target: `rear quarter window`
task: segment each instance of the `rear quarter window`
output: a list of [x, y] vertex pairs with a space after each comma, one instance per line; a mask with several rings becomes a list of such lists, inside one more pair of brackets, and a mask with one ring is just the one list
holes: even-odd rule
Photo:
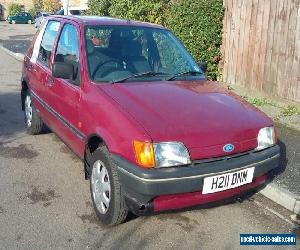
[[60, 23], [57, 21], [49, 21], [47, 24], [41, 43], [39, 50], [38, 59], [38, 61], [42, 62], [45, 66], [49, 67], [49, 60], [51, 56], [51, 51], [53, 47], [59, 28]]

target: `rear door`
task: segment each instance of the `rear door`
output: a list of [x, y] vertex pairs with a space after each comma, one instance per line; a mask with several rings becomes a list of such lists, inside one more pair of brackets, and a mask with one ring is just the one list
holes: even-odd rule
[[27, 66], [30, 70], [30, 86], [34, 104], [41, 112], [40, 112], [43, 119], [50, 127], [55, 123], [55, 117], [53, 114], [51, 107], [51, 96], [49, 92], [49, 88], [52, 83], [50, 64], [51, 58], [54, 48], [55, 40], [57, 39], [58, 31], [60, 26], [60, 22], [55, 20], [50, 20], [46, 23], [45, 23], [36, 39], [32, 54], [30, 61]]

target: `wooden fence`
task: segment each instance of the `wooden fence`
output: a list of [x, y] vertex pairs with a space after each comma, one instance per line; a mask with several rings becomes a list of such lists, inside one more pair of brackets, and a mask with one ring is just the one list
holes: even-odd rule
[[300, 102], [300, 0], [224, 0], [225, 11], [222, 50], [223, 54], [222, 71], [222, 80], [225, 82], [246, 87], [252, 89], [256, 89], [267, 93], [271, 95], [276, 95], [288, 99]]

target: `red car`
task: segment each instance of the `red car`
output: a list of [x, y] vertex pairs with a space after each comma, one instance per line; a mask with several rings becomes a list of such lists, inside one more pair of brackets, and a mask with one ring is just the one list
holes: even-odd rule
[[84, 162], [85, 177], [90, 180], [91, 197], [98, 217], [103, 223], [113, 225], [123, 222], [129, 210], [138, 215], [182, 208], [211, 202], [239, 195], [264, 183], [270, 171], [279, 165], [279, 148], [273, 123], [269, 118], [257, 109], [215, 82], [208, 81], [204, 75], [205, 65], [199, 66], [184, 47], [170, 31], [158, 25], [141, 22], [103, 17], [65, 16], [50, 16], [38, 31], [24, 59], [21, 96], [28, 134], [37, 134], [41, 132], [44, 124], [51, 128], [80, 158]]

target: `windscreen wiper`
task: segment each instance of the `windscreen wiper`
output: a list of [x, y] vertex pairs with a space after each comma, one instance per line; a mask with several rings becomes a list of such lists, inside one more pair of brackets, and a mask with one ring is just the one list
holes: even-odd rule
[[109, 83], [118, 83], [123, 82], [129, 79], [141, 76], [152, 76], [163, 75], [167, 75], [165, 74], [169, 75], [168, 73], [160, 72], [146, 71], [148, 72], [136, 73], [138, 74], [133, 74], [129, 76], [115, 80], [113, 80]]
[[202, 76], [202, 72], [198, 71], [194, 71], [190, 70], [188, 71], [180, 72], [172, 75], [171, 77], [166, 79], [166, 81], [168, 81], [172, 80], [177, 77], [179, 76], [186, 75], [192, 75], [201, 74]]

